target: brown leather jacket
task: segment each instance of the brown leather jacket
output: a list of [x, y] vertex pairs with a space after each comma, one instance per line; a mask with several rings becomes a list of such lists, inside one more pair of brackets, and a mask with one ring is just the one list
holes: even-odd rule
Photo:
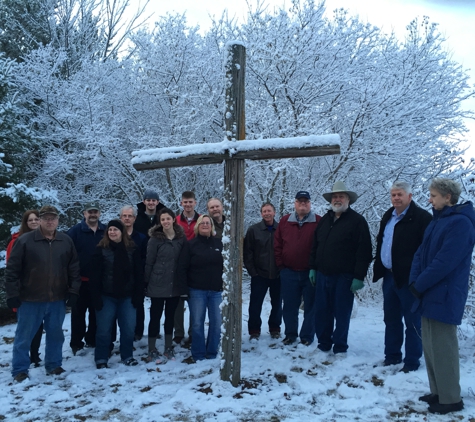
[[23, 301], [38, 302], [51, 302], [66, 299], [68, 292], [79, 294], [80, 280], [78, 257], [72, 239], [64, 233], [56, 232], [55, 238], [50, 243], [38, 228], [31, 232], [24, 234], [17, 239], [14, 245], [8, 261], [5, 273], [5, 281], [7, 298], [18, 297]]

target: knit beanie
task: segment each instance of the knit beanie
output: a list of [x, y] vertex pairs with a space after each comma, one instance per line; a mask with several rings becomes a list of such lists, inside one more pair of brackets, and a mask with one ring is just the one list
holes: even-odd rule
[[124, 228], [124, 226], [120, 220], [115, 219], [108, 222], [107, 228], [114, 227], [116, 227], [118, 229], [122, 232]]
[[153, 189], [146, 189], [143, 195], [143, 200], [150, 199], [154, 199], [159, 200], [159, 196], [157, 192], [152, 190]]

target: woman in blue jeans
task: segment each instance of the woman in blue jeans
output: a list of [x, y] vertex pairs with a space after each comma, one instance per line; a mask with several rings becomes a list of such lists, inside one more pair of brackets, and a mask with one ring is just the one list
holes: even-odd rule
[[93, 293], [94, 306], [97, 312], [97, 324], [95, 358], [95, 362], [98, 369], [106, 368], [111, 351], [110, 347], [113, 327], [118, 319], [120, 334], [120, 348], [121, 362], [128, 366], [134, 366], [139, 363], [133, 357], [133, 346], [136, 317], [136, 308], [143, 304], [143, 269], [140, 252], [125, 230], [121, 220], [111, 220], [108, 224], [104, 237], [99, 243], [92, 258], [92, 264], [93, 272], [90, 280]]
[[[189, 241], [186, 249], [185, 268], [187, 281], [189, 289], [189, 301], [192, 329], [192, 340], [191, 351], [193, 360], [213, 359], [217, 357], [220, 342], [221, 322], [221, 313], [220, 308], [223, 285], [222, 275], [223, 271], [222, 242], [214, 236], [215, 232], [213, 221], [208, 215], [202, 215], [198, 219], [194, 229], [196, 237]], [[207, 338], [204, 330], [206, 311], [208, 311], [209, 328]]]

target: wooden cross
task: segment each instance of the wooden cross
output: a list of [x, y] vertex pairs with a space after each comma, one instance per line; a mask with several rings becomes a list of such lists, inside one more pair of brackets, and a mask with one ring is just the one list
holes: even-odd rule
[[134, 169], [143, 170], [213, 164], [225, 162], [224, 201], [225, 225], [223, 233], [224, 258], [225, 256], [223, 322], [225, 330], [222, 340], [222, 353], [224, 362], [221, 368], [221, 379], [231, 382], [235, 387], [240, 383], [242, 324], [242, 253], [244, 213], [244, 175], [246, 159], [257, 160], [320, 156], [340, 153], [340, 135], [310, 136], [280, 139], [281, 138], [245, 141], [245, 47], [237, 41], [227, 44], [226, 73], [226, 110], [225, 114], [226, 140], [222, 142], [162, 148], [132, 152]]

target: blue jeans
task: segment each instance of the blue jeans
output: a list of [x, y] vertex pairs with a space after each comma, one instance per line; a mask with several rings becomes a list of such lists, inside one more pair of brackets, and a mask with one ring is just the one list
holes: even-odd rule
[[318, 342], [318, 348], [325, 351], [329, 351], [333, 347], [333, 353], [342, 353], [347, 351], [348, 347], [347, 341], [350, 322], [354, 299], [354, 295], [350, 289], [353, 278], [353, 274], [339, 274], [326, 276], [317, 270], [315, 297], [315, 325]]
[[[222, 292], [218, 291], [195, 289], [189, 287], [189, 298], [188, 296], [191, 317], [192, 331], [192, 337], [191, 352], [194, 360], [213, 359], [217, 357], [220, 340], [221, 328], [221, 315], [220, 306], [222, 299]], [[207, 338], [205, 340], [204, 326], [206, 314], [206, 310], [208, 310], [209, 325]]]
[[42, 322], [46, 333], [45, 352], [45, 368], [47, 373], [62, 365], [62, 348], [64, 341], [64, 336], [62, 328], [65, 316], [65, 300], [51, 302], [22, 302], [22, 304], [18, 309], [17, 315], [18, 321], [15, 336], [13, 349], [12, 372], [13, 377], [20, 373], [27, 373], [30, 365], [30, 359], [29, 354], [31, 342]]
[[315, 310], [314, 305], [315, 293], [315, 289], [310, 282], [309, 277], [309, 271], [295, 271], [287, 268], [280, 271], [281, 285], [281, 293], [283, 300], [283, 311], [282, 313], [285, 326], [285, 336], [291, 340], [295, 341], [298, 336], [298, 325], [299, 309], [303, 295], [304, 307], [304, 318], [300, 332], [300, 340], [312, 343], [315, 336], [315, 319], [314, 314]]
[[269, 279], [259, 276], [251, 277], [251, 290], [249, 307], [248, 334], [259, 333], [260, 335], [262, 321], [260, 316], [261, 314], [263, 302], [268, 289], [270, 294], [271, 304], [271, 312], [268, 321], [269, 330], [271, 333], [276, 332], [280, 333], [280, 328], [282, 317], [281, 283], [279, 278], [273, 279]]
[[384, 310], [385, 334], [385, 357], [387, 361], [395, 362], [400, 362], [402, 359], [401, 349], [404, 341], [404, 326], [402, 321], [404, 318], [405, 330], [405, 354], [404, 363], [412, 369], [418, 369], [422, 353], [421, 324], [421, 317], [420, 313], [412, 313], [411, 309], [415, 299], [406, 284], [400, 290], [396, 287], [392, 272], [386, 271], [383, 281]]
[[96, 364], [107, 363], [109, 358], [112, 332], [113, 327], [117, 318], [120, 331], [120, 355], [123, 362], [133, 357], [133, 349], [134, 333], [136, 322], [136, 310], [133, 306], [130, 297], [122, 298], [118, 298], [102, 295], [103, 307], [100, 311], [96, 311], [97, 321], [95, 360]]

